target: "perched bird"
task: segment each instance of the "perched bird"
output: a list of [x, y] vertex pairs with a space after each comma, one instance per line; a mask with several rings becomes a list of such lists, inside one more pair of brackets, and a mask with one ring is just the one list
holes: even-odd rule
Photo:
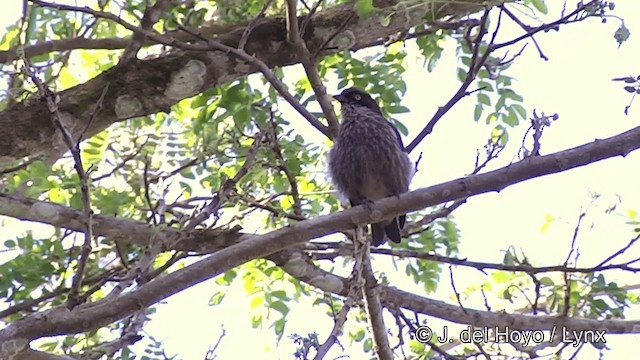
[[[333, 97], [341, 103], [342, 120], [338, 136], [328, 155], [328, 166], [331, 179], [340, 194], [350, 201], [351, 206], [365, 205], [382, 198], [407, 192], [413, 172], [413, 166], [404, 148], [399, 132], [392, 124], [385, 119], [377, 103], [363, 90], [352, 87]], [[402, 215], [397, 218], [377, 223], [371, 224], [372, 244], [378, 246], [385, 242], [385, 234], [392, 242], [401, 243], [401, 230], [404, 225], [406, 216]]]

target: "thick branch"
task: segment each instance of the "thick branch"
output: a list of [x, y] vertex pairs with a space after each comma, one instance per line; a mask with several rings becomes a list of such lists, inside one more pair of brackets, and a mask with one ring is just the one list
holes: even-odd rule
[[[180, 100], [259, 71], [255, 65], [240, 60], [234, 55], [224, 51], [211, 51], [208, 45], [183, 43], [175, 37], [157, 34], [132, 26], [129, 30], [142, 33], [151, 40], [176, 45], [183, 49], [145, 61], [135, 60], [104, 72], [92, 80], [61, 92], [58, 107], [74, 138], [84, 133], [84, 138], [91, 137], [117, 121], [162, 112], [170, 112], [170, 107]], [[330, 49], [320, 53], [325, 55], [346, 49], [355, 50], [365, 48], [380, 41], [424, 22], [422, 16], [429, 11], [435, 11], [439, 19], [451, 15], [460, 16], [482, 9], [484, 2], [480, 0], [462, 2], [452, 2], [445, 4], [429, 2], [416, 7], [403, 16], [393, 15], [388, 26], [382, 26], [377, 16], [359, 20], [350, 5], [337, 6], [317, 13], [307, 23], [303, 39], [310, 52], [315, 53], [335, 32], [340, 33], [326, 46]], [[0, 128], [8, 130], [0, 140], [0, 165], [30, 155], [43, 155], [54, 160], [63, 154], [66, 149], [46, 116], [47, 110], [46, 105], [36, 99], [7, 108], [0, 113]], [[291, 45], [287, 42], [284, 18], [264, 18], [254, 26], [244, 47], [245, 51], [270, 67], [291, 65], [300, 62]], [[246, 29], [241, 25], [216, 38], [217, 42], [236, 49]], [[111, 83], [101, 112], [87, 127], [93, 106], [98, 100], [107, 83]], [[394, 13], [396, 1], [386, 1], [376, 5], [383, 14]], [[128, 44], [122, 41], [115, 45], [119, 46]]]
[[[44, 312], [29, 315], [0, 331], [0, 344], [11, 339], [33, 339], [46, 336], [90, 331], [132, 314], [136, 311], [150, 306], [172, 295], [253, 259], [266, 257], [291, 246], [359, 224], [369, 223], [372, 213], [378, 213], [382, 216], [375, 221], [450, 201], [492, 191], [498, 191], [508, 186], [536, 177], [564, 171], [618, 155], [625, 155], [640, 147], [640, 126], [616, 136], [545, 156], [532, 157], [498, 170], [455, 180], [375, 202], [371, 207], [377, 211], [373, 212], [361, 206], [333, 214], [299, 222], [263, 235], [243, 235], [238, 243], [218, 251], [201, 261], [149, 282], [132, 291], [112, 300], [106, 300], [78, 306], [72, 311], [60, 306]], [[445, 309], [441, 318], [456, 322], [468, 323], [471, 315], [474, 324], [492, 324], [526, 328], [547, 328], [552, 325], [566, 324], [569, 320], [564, 318], [531, 316], [521, 318], [506, 314], [496, 314], [466, 309], [467, 313], [455, 306], [432, 300], [391, 288], [381, 288], [382, 302], [392, 302], [400, 306], [429, 314]], [[640, 322], [624, 321], [606, 321], [606, 328], [613, 333], [640, 331]], [[580, 329], [603, 329], [605, 322], [599, 320], [573, 319], [573, 326]], [[129, 239], [139, 236], [157, 241], [164, 231], [155, 231], [145, 224], [146, 235], [139, 226]], [[336, 280], [324, 282], [322, 288], [330, 286], [333, 292], [341, 294], [346, 289], [340, 279], [330, 274]], [[37, 215], [43, 217], [42, 211], [29, 211], [20, 218]], [[48, 213], [60, 226], [65, 222], [54, 213]], [[292, 264], [284, 264], [288, 272], [293, 273]], [[1, 211], [6, 214], [8, 210], [5, 203]], [[49, 211], [55, 211], [54, 205], [47, 205]], [[306, 273], [299, 273], [297, 277], [305, 278]], [[0, 196], [0, 200], [10, 199], [5, 196]]]
[[[608, 334], [623, 334], [640, 333], [640, 320], [606, 320], [571, 317], [512, 314], [501, 312], [482, 311], [469, 308], [462, 309], [459, 305], [448, 304], [442, 301], [430, 299], [392, 287], [380, 285], [380, 298], [383, 304], [390, 307], [398, 307], [446, 320], [451, 322], [479, 327], [508, 327], [512, 329], [527, 330], [550, 330], [554, 327], [560, 331], [564, 325], [567, 330], [606, 330]], [[299, 252], [292, 250], [284, 250], [268, 257], [291, 275], [324, 291], [343, 296], [347, 296], [349, 280], [345, 278], [327, 272], [304, 260]]]

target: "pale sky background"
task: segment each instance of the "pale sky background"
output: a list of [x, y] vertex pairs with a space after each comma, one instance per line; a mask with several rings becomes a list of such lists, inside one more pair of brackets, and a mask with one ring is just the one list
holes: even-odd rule
[[[590, 202], [590, 191], [602, 194], [602, 198], [591, 207], [577, 242], [581, 253], [580, 266], [593, 266], [628, 242], [631, 228], [625, 224], [626, 209], [640, 210], [640, 193], [638, 189], [638, 169], [640, 165], [640, 151], [624, 158], [616, 158], [584, 167], [514, 185], [500, 192], [474, 197], [453, 214], [462, 233], [460, 257], [477, 261], [500, 262], [508, 246], [523, 250], [536, 266], [562, 263], [566, 257], [578, 215]], [[615, 77], [640, 74], [640, 18], [640, 1], [617, 1], [615, 14], [624, 17], [632, 36], [620, 49], [612, 37], [620, 22], [614, 18], [602, 25], [597, 18], [562, 27], [561, 31], [540, 34], [535, 37], [550, 61], [541, 60], [532, 43], [506, 74], [515, 78], [513, 89], [524, 98], [524, 105], [530, 117], [533, 109], [560, 115], [560, 119], [544, 132], [541, 153], [546, 154], [617, 134], [638, 125], [640, 102], [633, 105], [627, 117], [622, 113], [630, 98], [620, 83], [610, 81]], [[240, 282], [231, 287], [222, 305], [211, 307], [207, 305], [209, 298], [218, 288], [211, 280], [167, 299], [146, 327], [147, 333], [165, 342], [167, 353], [186, 360], [203, 359], [209, 345], [216, 342], [223, 323], [226, 332], [219, 349], [218, 359], [241, 358], [266, 352], [260, 359], [291, 359], [294, 349], [287, 335], [317, 332], [322, 342], [334, 323], [324, 315], [324, 308], [312, 308], [309, 302], [303, 302], [292, 309], [283, 339], [277, 346], [272, 329], [255, 330], [250, 327], [249, 300]], [[411, 155], [415, 159], [421, 150], [424, 155], [413, 188], [428, 186], [463, 176], [473, 169], [476, 150], [485, 144], [490, 127], [472, 122], [475, 96], [463, 100], [442, 119], [435, 129]], [[402, 103], [411, 109], [411, 113], [397, 116], [409, 128], [410, 134], [404, 142], [410, 141], [431, 117], [457, 90], [455, 44], [449, 41], [435, 73], [426, 73], [412, 43], [406, 44], [410, 54], [406, 60], [409, 69], [406, 75], [408, 91]], [[640, 353], [640, 337], [636, 335], [609, 336], [606, 341], [615, 351], [605, 352], [605, 359], [617, 359]], [[526, 129], [525, 125], [510, 131], [510, 144], [490, 168], [503, 167], [513, 160]], [[404, 279], [404, 271], [397, 274], [384, 259], [375, 263], [376, 270], [384, 271], [395, 286], [422, 294], [421, 288]], [[454, 268], [458, 291], [489, 279], [477, 271]], [[0, 26], [13, 21], [20, 12], [21, 1], [4, 1]], [[446, 266], [436, 297], [455, 304]], [[607, 273], [607, 280], [617, 279], [619, 285], [637, 284], [633, 276]], [[361, 354], [361, 343], [355, 344], [351, 351], [345, 342], [350, 359], [369, 359]], [[604, 210], [620, 195], [622, 202], [612, 215], [604, 215]], [[465, 299], [465, 306], [484, 310], [481, 298]], [[554, 20], [562, 2], [547, 1]], [[597, 359], [597, 352], [589, 350], [581, 352], [580, 359]], [[638, 308], [626, 311], [627, 319], [640, 319]], [[540, 229], [548, 216], [555, 219], [544, 234]], [[520, 30], [507, 21], [510, 37], [520, 34]], [[302, 124], [304, 120], [295, 113], [289, 112], [291, 121]], [[308, 136], [307, 141], [325, 144], [321, 137]], [[330, 92], [337, 92], [336, 84], [326, 83]], [[340, 355], [335, 346], [327, 359]], [[141, 341], [135, 348], [142, 349], [145, 341]], [[299, 66], [286, 70], [300, 72]], [[637, 248], [629, 252], [638, 255]]]

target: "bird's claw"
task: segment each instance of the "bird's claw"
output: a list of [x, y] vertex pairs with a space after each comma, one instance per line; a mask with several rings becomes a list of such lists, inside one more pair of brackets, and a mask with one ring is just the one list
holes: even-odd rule
[[373, 207], [372, 207], [374, 203], [373, 201], [366, 199], [367, 200], [363, 200], [361, 204], [363, 206], [370, 212], [374, 211], [373, 210]]

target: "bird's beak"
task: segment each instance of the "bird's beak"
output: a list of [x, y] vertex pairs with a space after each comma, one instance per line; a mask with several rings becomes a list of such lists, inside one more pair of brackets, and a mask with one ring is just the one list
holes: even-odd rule
[[345, 99], [343, 95], [339, 94], [340, 95], [334, 95], [333, 98], [341, 103], [345, 101]]

